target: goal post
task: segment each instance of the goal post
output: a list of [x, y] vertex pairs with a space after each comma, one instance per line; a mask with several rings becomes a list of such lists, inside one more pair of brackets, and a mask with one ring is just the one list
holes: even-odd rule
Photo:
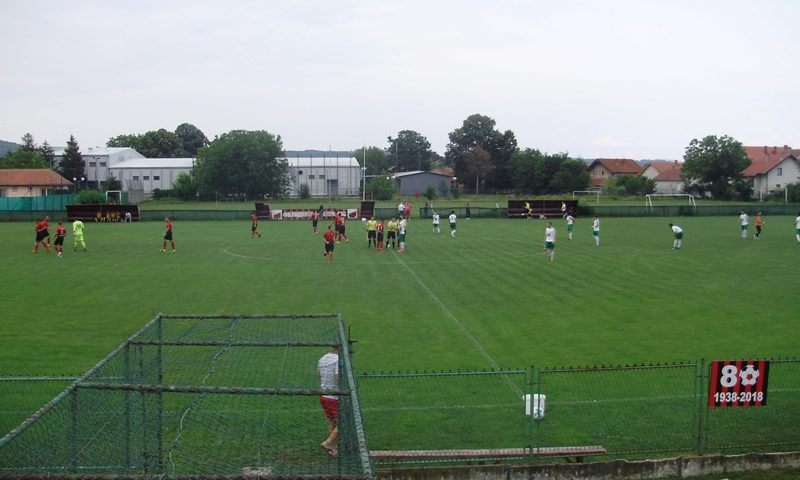
[[122, 202], [122, 190], [107, 190], [105, 193], [106, 203], [121, 204]]
[[669, 198], [682, 199], [687, 200], [688, 204], [696, 211], [696, 203], [693, 195], [683, 193], [685, 194], [646, 194], [646, 208], [652, 211], [653, 205], [653, 199], [665, 198]]
[[576, 194], [580, 196], [581, 194], [586, 195], [595, 195], [596, 199], [596, 204], [599, 205], [600, 196], [601, 194], [601, 190], [580, 190], [576, 191], [572, 191], [572, 197], [573, 201], [576, 197]]

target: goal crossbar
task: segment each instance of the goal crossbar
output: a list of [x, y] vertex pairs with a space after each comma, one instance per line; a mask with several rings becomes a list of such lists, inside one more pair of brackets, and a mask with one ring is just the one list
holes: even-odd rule
[[652, 210], [653, 206], [652, 198], [685, 198], [689, 200], [689, 204], [696, 210], [696, 203], [694, 197], [690, 194], [646, 194], [646, 207]]
[[600, 197], [601, 193], [601, 190], [580, 190], [576, 191], [572, 191], [572, 199], [575, 199], [577, 193], [578, 194], [595, 195], [596, 197], [596, 204], [600, 205], [599, 204]]

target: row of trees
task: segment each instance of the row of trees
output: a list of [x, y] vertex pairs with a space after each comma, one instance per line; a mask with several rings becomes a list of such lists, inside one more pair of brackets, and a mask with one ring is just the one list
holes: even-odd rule
[[[476, 113], [465, 119], [460, 127], [450, 132], [444, 158], [433, 152], [426, 137], [412, 130], [402, 130], [394, 137], [388, 137], [386, 148], [371, 146], [356, 150], [354, 154], [359, 162], [366, 167], [370, 191], [391, 195], [393, 186], [388, 178], [390, 171], [427, 170], [443, 166], [452, 167], [459, 183], [476, 193], [503, 191], [530, 192], [536, 194], [555, 194], [586, 189], [590, 180], [585, 161], [569, 157], [567, 153], [547, 154], [535, 149], [519, 149], [513, 131], [499, 132], [492, 118]], [[163, 128], [141, 134], [122, 134], [108, 140], [108, 147], [131, 147], [148, 158], [197, 157], [192, 175], [179, 176], [173, 188], [173, 194], [185, 199], [212, 198], [217, 195], [242, 195], [252, 198], [264, 195], [281, 196], [285, 194], [290, 182], [280, 137], [265, 131], [234, 130], [210, 141], [201, 130], [186, 122], [171, 132]], [[683, 170], [685, 191], [701, 195], [708, 192], [715, 198], [749, 198], [753, 186], [740, 174], [750, 163], [741, 143], [729, 137], [706, 136], [701, 140], [693, 139], [685, 150]], [[51, 168], [55, 165], [53, 149], [46, 141], [38, 147], [30, 134], [25, 134], [20, 150], [0, 158], [1, 168]], [[72, 135], [67, 143], [64, 159], [55, 167], [66, 179], [84, 175], [84, 163], [76, 140]], [[613, 194], [645, 194], [654, 191], [653, 181], [642, 177], [614, 179], [606, 187]]]

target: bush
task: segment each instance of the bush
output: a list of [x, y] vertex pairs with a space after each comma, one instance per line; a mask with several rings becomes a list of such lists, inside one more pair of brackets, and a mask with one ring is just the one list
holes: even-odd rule
[[390, 200], [393, 198], [395, 188], [393, 183], [390, 179], [383, 176], [379, 176], [368, 179], [367, 186], [368, 191], [371, 191], [375, 200], [383, 201]]
[[102, 204], [106, 203], [106, 197], [104, 193], [98, 190], [82, 190], [77, 193], [76, 200], [76, 204]]
[[170, 198], [174, 198], [174, 195], [172, 190], [166, 189], [161, 189], [157, 188], [153, 190], [153, 198], [154, 200], [158, 200]]
[[424, 193], [423, 194], [425, 198], [429, 200], [433, 200], [437, 198], [436, 191], [435, 187], [431, 184], [428, 184], [425, 189]]
[[299, 197], [302, 199], [308, 199], [311, 197], [310, 188], [308, 184], [304, 183], [299, 185]]

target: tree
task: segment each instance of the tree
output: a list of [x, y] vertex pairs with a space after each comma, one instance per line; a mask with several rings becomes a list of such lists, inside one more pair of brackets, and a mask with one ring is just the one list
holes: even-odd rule
[[114, 191], [117, 190], [122, 190], [122, 185], [119, 179], [115, 177], [112, 172], [108, 177], [105, 183], [106, 190]]
[[239, 195], [243, 194], [250, 198], [260, 198], [264, 195], [279, 197], [285, 195], [289, 185], [288, 165], [285, 160], [281, 160], [283, 150], [281, 138], [265, 131], [254, 131], [234, 130], [221, 136], [199, 151], [194, 171], [200, 197], [208, 199], [213, 198], [216, 193], [227, 195], [232, 194]]
[[495, 121], [489, 117], [483, 115], [475, 114], [465, 119], [461, 127], [450, 132], [445, 159], [447, 164], [453, 167], [460, 183], [467, 184], [475, 181], [475, 173], [470, 171], [466, 164], [466, 155], [475, 147], [479, 146], [489, 153], [492, 166], [485, 179], [486, 187], [490, 189], [505, 189], [511, 187], [510, 158], [517, 148], [517, 143], [514, 133], [510, 131], [502, 133], [495, 129]]
[[395, 190], [395, 186], [391, 179], [383, 175], [367, 179], [366, 185], [367, 191], [371, 192], [373, 200], [385, 201], [393, 198]]
[[172, 186], [172, 194], [177, 198], [184, 201], [195, 200], [197, 195], [197, 186], [192, 174], [183, 172], [177, 176]]
[[578, 190], [586, 190], [590, 182], [590, 174], [584, 161], [577, 159], [566, 158], [561, 164], [559, 169], [553, 176], [550, 182], [550, 190], [554, 193], [567, 193]]
[[38, 152], [50, 169], [55, 168], [55, 153], [51, 145], [46, 141], [38, 148]]
[[479, 194], [479, 186], [481, 177], [487, 175], [494, 167], [491, 161], [491, 155], [479, 145], [472, 148], [471, 150], [464, 154], [464, 162], [466, 169], [475, 179], [475, 194]]
[[196, 157], [199, 149], [208, 145], [209, 141], [203, 132], [194, 125], [187, 123], [183, 123], [176, 128], [175, 133], [181, 145], [181, 156]]
[[647, 177], [639, 175], [624, 175], [617, 177], [617, 187], [622, 194], [632, 196], [641, 196], [655, 192], [655, 182], [651, 179]]
[[0, 169], [46, 169], [50, 167], [44, 160], [38, 152], [27, 151], [22, 149], [17, 150], [17, 151], [9, 153], [2, 157], [0, 157]]
[[389, 146], [388, 151], [392, 161], [397, 167], [396, 172], [403, 171], [410, 171], [419, 170], [426, 171], [430, 169], [431, 159], [435, 154], [429, 149], [431, 145], [427, 138], [415, 131], [411, 130], [403, 130], [398, 133], [397, 138], [388, 137]]
[[741, 143], [728, 136], [719, 137], [710, 135], [705, 137], [701, 140], [693, 139], [685, 150], [682, 174], [685, 184], [698, 184], [697, 188], [692, 186], [693, 191], [701, 190], [710, 192], [715, 199], [732, 199], [735, 193], [742, 195], [747, 193], [747, 183], [742, 176], [742, 171], [751, 163]]
[[141, 154], [147, 158], [172, 158], [179, 157], [182, 148], [180, 140], [176, 134], [163, 128], [155, 131], [149, 131], [141, 136], [137, 150]]
[[387, 173], [389, 166], [393, 165], [393, 159], [387, 155], [387, 152], [378, 147], [372, 146], [370, 147], [356, 149], [353, 154], [356, 159], [363, 168], [364, 165], [366, 152], [366, 175], [377, 175]]
[[71, 135], [67, 143], [59, 169], [60, 173], [66, 178], [70, 179], [83, 177], [85, 170], [85, 164], [77, 142], [73, 135]]
[[25, 133], [21, 138], [22, 142], [21, 149], [22, 150], [30, 152], [34, 152], [38, 149], [35, 143], [34, 138], [31, 133]]
[[131, 134], [122, 134], [115, 137], [109, 139], [106, 144], [107, 147], [128, 148], [132, 148], [135, 150], [139, 151], [139, 146], [141, 139], [141, 135]]

